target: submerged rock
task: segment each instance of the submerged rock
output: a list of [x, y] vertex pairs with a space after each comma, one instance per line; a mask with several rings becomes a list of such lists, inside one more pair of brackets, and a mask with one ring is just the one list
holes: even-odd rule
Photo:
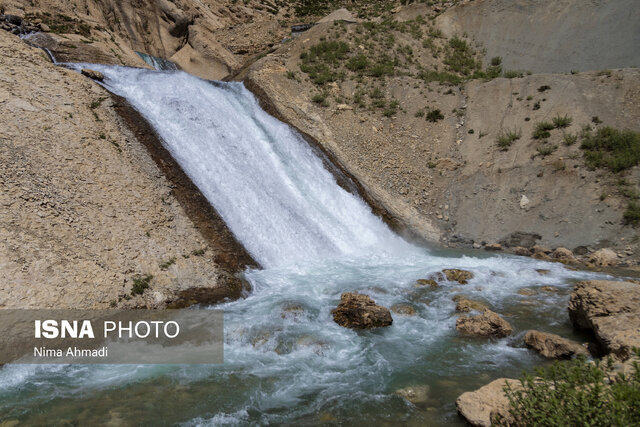
[[536, 351], [546, 358], [555, 359], [568, 359], [581, 354], [588, 355], [588, 351], [580, 344], [551, 333], [546, 333], [534, 330], [530, 330], [525, 334], [524, 341], [527, 347]]
[[434, 288], [438, 287], [439, 286], [436, 280], [432, 279], [418, 279], [415, 286], [418, 287], [428, 286]]
[[507, 383], [516, 390], [521, 388], [520, 382], [516, 380], [501, 378], [494, 381], [486, 385], [475, 391], [463, 393], [456, 401], [456, 407], [458, 412], [473, 426], [484, 426], [489, 427], [501, 419], [505, 425], [509, 425], [513, 420], [509, 413], [510, 405], [507, 397], [503, 390]]
[[458, 304], [456, 304], [456, 312], [469, 312], [473, 310], [478, 311], [483, 311], [488, 310], [488, 307], [484, 304], [480, 302], [471, 300], [466, 297], [462, 295], [456, 295], [451, 299]]
[[398, 314], [408, 316], [414, 316], [416, 312], [414, 308], [410, 305], [406, 304], [396, 304], [391, 307], [391, 311]]
[[441, 271], [446, 275], [447, 280], [451, 281], [455, 281], [461, 284], [467, 284], [469, 280], [473, 278], [473, 273], [464, 270], [456, 269], [445, 269]]
[[640, 285], [634, 283], [597, 280], [580, 282], [576, 284], [570, 298], [569, 305], [569, 317], [576, 328], [589, 330], [593, 331], [599, 344], [604, 352], [609, 353], [623, 360], [627, 359], [631, 356], [633, 347], [640, 347]]
[[512, 335], [513, 329], [510, 324], [496, 313], [490, 310], [486, 309], [482, 314], [474, 316], [463, 316], [457, 319], [456, 323], [456, 327], [459, 332], [466, 335], [485, 337], [496, 337], [500, 338]]
[[356, 329], [367, 329], [388, 326], [392, 324], [393, 320], [389, 311], [387, 308], [377, 305], [369, 296], [361, 294], [347, 292], [342, 294], [340, 304], [332, 311], [333, 317], [335, 322], [344, 327]]
[[395, 394], [410, 402], [414, 404], [420, 404], [428, 402], [429, 385], [425, 385], [423, 386], [411, 386], [396, 390], [394, 393]]
[[517, 292], [519, 295], [528, 296], [533, 296], [537, 294], [536, 290], [529, 288], [522, 288], [517, 291]]
[[104, 75], [100, 72], [90, 69], [85, 68], [81, 70], [81, 73], [85, 76], [97, 81], [101, 81], [100, 82], [104, 80]]

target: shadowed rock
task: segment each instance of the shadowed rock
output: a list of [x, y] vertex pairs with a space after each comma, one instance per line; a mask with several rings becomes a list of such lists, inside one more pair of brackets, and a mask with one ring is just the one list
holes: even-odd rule
[[388, 326], [392, 324], [393, 320], [388, 309], [378, 305], [369, 296], [355, 293], [343, 293], [339, 304], [332, 312], [334, 321], [341, 326], [354, 329], [367, 329]]
[[104, 79], [104, 75], [100, 72], [90, 69], [85, 68], [81, 70], [81, 73], [85, 76], [97, 81], [103, 81]]
[[593, 331], [600, 346], [605, 353], [610, 353], [623, 360], [629, 359], [633, 347], [640, 347], [640, 285], [630, 282], [622, 282], [594, 280], [577, 283], [570, 297], [569, 308], [569, 316], [575, 327]]
[[536, 351], [546, 358], [555, 359], [569, 359], [580, 354], [588, 355], [587, 351], [581, 344], [566, 339], [554, 334], [541, 332], [540, 331], [530, 330], [525, 334], [524, 341], [527, 347]]

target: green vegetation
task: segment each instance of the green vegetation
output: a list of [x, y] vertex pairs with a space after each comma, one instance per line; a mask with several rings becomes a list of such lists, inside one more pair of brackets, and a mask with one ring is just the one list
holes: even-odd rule
[[552, 88], [548, 85], [543, 85], [538, 88], [538, 92], [542, 93], [546, 91], [551, 89]]
[[594, 135], [590, 130], [585, 130], [582, 134], [583, 139], [580, 148], [584, 149], [584, 155], [587, 166], [593, 169], [598, 168], [607, 168], [614, 172], [620, 172], [640, 164], [640, 133], [629, 130], [619, 130], [606, 126], [597, 130]]
[[572, 122], [572, 118], [566, 115], [562, 116], [558, 115], [552, 119], [553, 124], [555, 128], [565, 128], [569, 126]]
[[475, 53], [467, 42], [457, 37], [454, 37], [449, 40], [447, 51], [443, 62], [447, 65], [449, 70], [466, 76], [470, 75], [474, 71], [480, 71], [480, 63], [475, 60]]
[[171, 265], [175, 264], [177, 258], [173, 257], [168, 260], [159, 264], [160, 269], [164, 271], [166, 271]]
[[578, 138], [577, 135], [569, 133], [565, 133], [563, 136], [563, 141], [564, 145], [569, 146], [574, 145], [577, 141]]
[[512, 144], [512, 143], [521, 138], [521, 130], [515, 131], [517, 130], [502, 130], [498, 135], [496, 140], [498, 147], [500, 147], [501, 151], [507, 151]]
[[628, 205], [623, 215], [624, 222], [636, 226], [640, 224], [640, 204], [637, 202], [632, 200], [628, 204]]
[[150, 286], [150, 282], [153, 277], [152, 275], [146, 275], [144, 276], [138, 276], [134, 277], [131, 292], [132, 296], [138, 295], [142, 295]]
[[553, 124], [549, 122], [540, 122], [536, 124], [535, 129], [532, 136], [535, 139], [542, 139], [549, 138], [551, 134], [549, 132], [555, 128], [554, 124]]
[[329, 105], [329, 101], [328, 103], [327, 96], [328, 96], [326, 92], [316, 94], [311, 98], [313, 102], [318, 104], [324, 107], [328, 107]]
[[91, 26], [77, 19], [58, 13], [53, 15], [48, 13], [25, 13], [25, 18], [29, 20], [39, 19], [50, 28], [50, 32], [58, 34], [78, 34], [84, 37], [91, 37]]
[[433, 109], [426, 113], [426, 120], [430, 122], [436, 122], [440, 120], [444, 119], [444, 116], [439, 109]]
[[[631, 375], [615, 374], [612, 361], [590, 363], [582, 356], [572, 361], [556, 362], [549, 368], [537, 368], [534, 375], [524, 374], [520, 381], [522, 389], [516, 389], [508, 384], [504, 389], [510, 403], [510, 413], [515, 422], [510, 425], [527, 426], [622, 426], [640, 425], [640, 365], [635, 361]], [[499, 420], [498, 425], [508, 425], [504, 420]], [[609, 377], [616, 379], [610, 382]]]
[[554, 144], [545, 144], [538, 146], [536, 149], [537, 153], [543, 157], [545, 157], [551, 154], [557, 150], [558, 146]]

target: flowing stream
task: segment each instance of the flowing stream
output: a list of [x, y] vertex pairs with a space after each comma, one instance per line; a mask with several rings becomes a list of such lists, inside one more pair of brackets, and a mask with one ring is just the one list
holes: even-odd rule
[[[315, 153], [294, 130], [265, 113], [251, 93], [240, 83], [208, 82], [178, 71], [157, 71], [110, 66], [89, 65], [105, 75], [104, 87], [128, 100], [155, 128], [168, 150], [216, 209], [240, 241], [263, 268], [244, 272], [254, 289], [249, 298], [216, 306], [225, 310], [225, 364], [208, 366], [8, 365], [0, 369], [0, 419], [36, 424], [56, 423], [146, 425], [321, 424], [459, 424], [454, 405], [456, 396], [498, 377], [519, 375], [522, 370], [544, 362], [521, 345], [525, 329], [534, 328], [572, 336], [565, 305], [573, 281], [596, 276], [590, 273], [571, 271], [561, 265], [512, 256], [427, 249], [409, 244], [391, 231], [361, 199], [340, 187]], [[414, 316], [395, 315], [392, 327], [370, 331], [353, 331], [334, 324], [331, 313], [344, 290], [366, 292], [380, 305], [409, 304], [417, 310]], [[505, 340], [473, 339], [456, 334], [453, 296], [459, 293], [484, 302], [511, 321], [516, 334]], [[446, 268], [462, 268], [474, 272], [474, 278], [466, 286], [445, 282], [439, 288], [417, 287], [415, 281]], [[420, 387], [427, 395], [414, 405], [394, 393], [405, 387]], [[535, 296], [517, 294], [524, 287], [535, 289]], [[555, 286], [555, 291], [542, 291], [543, 286]]]

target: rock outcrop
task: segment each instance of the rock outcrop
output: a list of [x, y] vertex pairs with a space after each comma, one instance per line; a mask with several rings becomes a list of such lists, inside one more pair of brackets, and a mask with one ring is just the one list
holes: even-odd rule
[[530, 348], [536, 351], [546, 358], [555, 359], [569, 359], [579, 354], [588, 355], [588, 351], [580, 344], [570, 340], [566, 339], [554, 334], [531, 330], [525, 334], [524, 339], [525, 344]]
[[459, 332], [465, 335], [484, 337], [493, 337], [502, 338], [511, 335], [513, 331], [513, 329], [510, 324], [496, 313], [487, 309], [481, 314], [474, 316], [463, 316], [457, 319], [456, 323], [456, 327]]
[[480, 337], [490, 337], [503, 338], [513, 334], [513, 329], [510, 324], [496, 313], [490, 310], [486, 310], [482, 313], [475, 316], [463, 316], [456, 320], [456, 328], [461, 333], [465, 335], [470, 335]]
[[104, 80], [104, 75], [101, 73], [91, 69], [85, 68], [81, 70], [81, 73], [87, 77], [100, 82]]
[[640, 285], [630, 282], [622, 282], [594, 280], [577, 283], [570, 297], [569, 308], [569, 316], [575, 327], [592, 331], [603, 351], [623, 360], [628, 359], [634, 346], [640, 348]]
[[334, 321], [343, 327], [355, 329], [367, 329], [390, 326], [393, 320], [388, 309], [378, 305], [369, 296], [355, 293], [348, 292], [342, 294], [339, 305], [332, 311]]
[[508, 424], [509, 420], [513, 418], [509, 415], [509, 401], [503, 390], [507, 383], [515, 390], [521, 387], [519, 381], [505, 378], [501, 378], [490, 383], [473, 392], [467, 392], [458, 397], [456, 401], [456, 406], [457, 410], [472, 426], [485, 427], [492, 426], [499, 418]]

